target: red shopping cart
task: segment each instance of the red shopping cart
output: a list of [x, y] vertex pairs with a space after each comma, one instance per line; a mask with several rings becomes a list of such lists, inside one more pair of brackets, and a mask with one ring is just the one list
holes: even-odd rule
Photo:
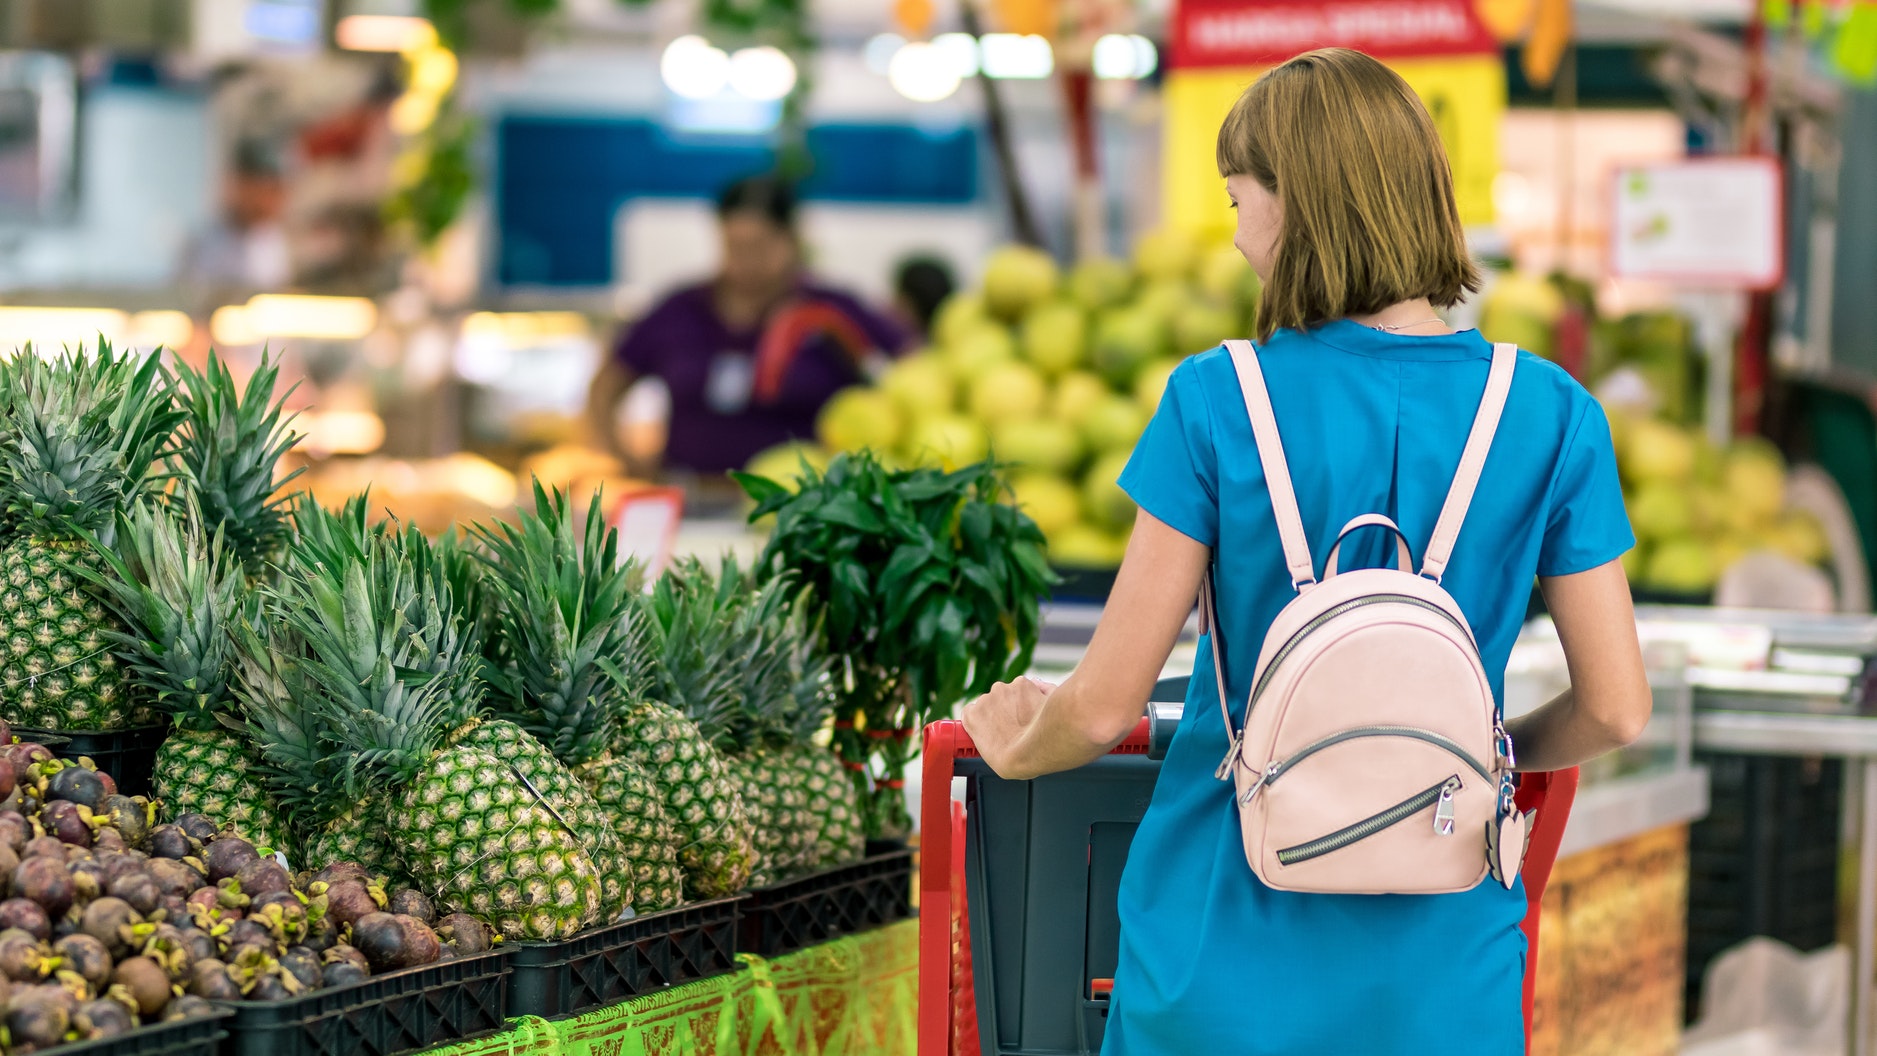
[[[985, 767], [961, 724], [950, 719], [925, 728], [921, 816], [919, 1056], [1016, 1056], [1098, 1052], [1112, 984], [1119, 928], [1114, 902], [1129, 841], [1147, 805], [1161, 756], [1179, 717], [1179, 705], [1156, 704], [1126, 740], [1090, 767], [1029, 782], [1005, 782]], [[1527, 1034], [1531, 1024], [1540, 905], [1576, 792], [1579, 771], [1523, 774], [1518, 808], [1538, 812], [1524, 871], [1529, 907], [1523, 926], [1530, 945], [1524, 986]], [[966, 778], [965, 803], [955, 804], [951, 792], [954, 776]]]

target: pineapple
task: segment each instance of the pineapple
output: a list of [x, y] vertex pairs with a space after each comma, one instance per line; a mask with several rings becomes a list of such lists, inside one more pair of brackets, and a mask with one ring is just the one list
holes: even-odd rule
[[606, 527], [597, 502], [589, 506], [583, 534], [577, 536], [565, 497], [558, 491], [548, 493], [536, 482], [534, 512], [524, 512], [518, 525], [478, 526], [490, 611], [490, 632], [485, 646], [493, 709], [532, 733], [553, 752], [541, 768], [564, 774], [556, 758], [573, 768], [590, 793], [573, 824], [593, 838], [591, 849], [609, 885], [606, 894], [609, 915], [629, 903], [640, 914], [673, 907], [682, 899], [676, 833], [649, 778], [630, 764], [607, 756], [618, 698], [629, 690], [619, 660], [631, 665], [642, 651], [631, 601], [636, 572], [618, 561], [616, 534]]
[[253, 772], [250, 745], [223, 724], [235, 706], [230, 629], [251, 600], [242, 571], [218, 534], [209, 537], [193, 514], [183, 520], [145, 503], [118, 518], [116, 549], [99, 547], [97, 568], [76, 564], [72, 570], [100, 594], [106, 607], [124, 629], [105, 629], [129, 683], [170, 718], [174, 729], [157, 752], [154, 775], [156, 798], [172, 813], [201, 813], [258, 845], [285, 849], [284, 831], [272, 797]]
[[282, 419], [287, 392], [274, 399], [279, 365], [265, 354], [242, 392], [222, 359], [211, 350], [205, 371], [198, 372], [186, 362], [178, 359], [179, 401], [186, 415], [176, 457], [187, 493], [205, 525], [221, 532], [226, 546], [250, 577], [257, 577], [279, 556], [291, 535], [287, 509], [293, 497], [284, 490], [305, 468], [296, 469], [281, 478], [277, 473], [278, 460], [300, 439]]
[[96, 567], [91, 539], [111, 546], [116, 515], [152, 485], [151, 466], [164, 456], [181, 415], [170, 399], [171, 382], [156, 356], [138, 359], [100, 342], [91, 353], [81, 349], [43, 358], [28, 350], [11, 360], [0, 393], [0, 490], [11, 535], [0, 554], [0, 699], [6, 718], [18, 726], [43, 729], [116, 730], [153, 719], [127, 695], [109, 634], [125, 630], [107, 611], [96, 590], [74, 573], [74, 567]]
[[392, 532], [357, 540], [356, 556], [309, 561], [279, 592], [281, 623], [304, 642], [304, 655], [292, 661], [284, 682], [317, 720], [342, 800], [357, 804], [378, 792], [399, 829], [400, 863], [414, 881], [442, 906], [480, 916], [511, 939], [552, 941], [569, 937], [600, 919], [601, 887], [597, 868], [568, 816], [512, 764], [513, 746], [496, 751], [452, 740], [475, 719], [476, 657], [466, 652], [448, 588], [436, 577], [422, 577]]
[[735, 716], [740, 668], [749, 658], [732, 654], [713, 584], [694, 561], [660, 579], [651, 597], [640, 602], [649, 613], [650, 693], [624, 709], [616, 754], [651, 774], [667, 809], [678, 827], [687, 893], [713, 899], [745, 889], [756, 861], [754, 826], [736, 780], [714, 745]]

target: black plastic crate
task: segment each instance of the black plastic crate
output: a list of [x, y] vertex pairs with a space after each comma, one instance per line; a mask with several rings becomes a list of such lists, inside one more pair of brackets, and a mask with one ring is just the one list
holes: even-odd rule
[[118, 1036], [85, 1042], [62, 1045], [42, 1051], [59, 1056], [217, 1056], [220, 1045], [228, 1035], [226, 1028], [228, 1013], [218, 1010], [211, 1013], [182, 1020], [147, 1025]]
[[352, 985], [317, 991], [282, 1001], [232, 1003], [226, 1056], [392, 1056], [507, 1029], [510, 948], [504, 946], [491, 952], [388, 973]]
[[519, 943], [512, 946], [509, 1014], [559, 1018], [666, 988], [734, 971], [740, 896], [684, 906], [589, 930], [560, 943]]
[[70, 759], [85, 757], [92, 759], [97, 769], [113, 777], [121, 794], [129, 796], [150, 795], [157, 751], [170, 733], [167, 726], [136, 727], [117, 731], [46, 730], [14, 726], [11, 731], [21, 741], [43, 743], [59, 757]]
[[858, 933], [911, 916], [912, 851], [897, 850], [786, 882], [750, 891], [742, 911], [739, 950], [765, 957], [775, 957], [847, 935]]
[[1691, 825], [1687, 931], [1685, 1012], [1691, 1019], [1699, 1014], [1703, 976], [1714, 957], [1752, 936], [1768, 936], [1808, 952], [1835, 942], [1839, 931], [1837, 894], [1844, 774], [1840, 760], [1697, 753], [1697, 759], [1710, 773], [1710, 812]]

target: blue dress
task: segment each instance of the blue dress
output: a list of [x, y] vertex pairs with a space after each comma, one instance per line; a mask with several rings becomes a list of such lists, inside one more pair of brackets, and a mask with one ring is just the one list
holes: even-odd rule
[[[1245, 862], [1230, 786], [1212, 777], [1227, 748], [1208, 645], [1202, 641], [1181, 722], [1131, 850], [1120, 889], [1121, 952], [1103, 1050], [1107, 1056], [1507, 1056], [1523, 1053], [1524, 890], [1486, 882], [1466, 893], [1431, 896], [1334, 896], [1279, 892], [1263, 886]], [[1338, 530], [1354, 516], [1378, 511], [1395, 519], [1411, 541], [1417, 565], [1455, 470], [1486, 382], [1492, 347], [1475, 331], [1434, 337], [1387, 334], [1344, 320], [1306, 332], [1279, 330], [1259, 351], [1318, 572]], [[1632, 546], [1607, 420], [1587, 392], [1557, 366], [1521, 352], [1503, 418], [1444, 582], [1474, 628], [1496, 694], [1502, 696], [1504, 666], [1526, 612], [1533, 577], [1579, 573], [1618, 558]], [[1242, 709], [1263, 635], [1292, 594], [1251, 429], [1229, 355], [1217, 348], [1180, 364], [1119, 482], [1144, 510], [1215, 551], [1229, 696]], [[1393, 540], [1370, 528], [1345, 542], [1343, 567], [1374, 567], [1393, 558]]]

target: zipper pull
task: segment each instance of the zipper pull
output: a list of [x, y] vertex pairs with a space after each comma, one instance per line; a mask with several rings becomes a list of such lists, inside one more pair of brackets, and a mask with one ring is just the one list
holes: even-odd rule
[[1494, 723], [1494, 732], [1496, 745], [1506, 770], [1516, 769], [1516, 759], [1513, 742], [1509, 734], [1499, 722]]
[[1231, 743], [1225, 756], [1215, 771], [1215, 778], [1222, 781], [1229, 780], [1231, 774], [1233, 762], [1239, 754], [1245, 732], [1241, 729], [1234, 733]]
[[1460, 778], [1453, 776], [1441, 787], [1434, 820], [1434, 829], [1439, 836], [1452, 836], [1455, 830], [1456, 814], [1454, 803], [1454, 794], [1461, 786]]
[[1264, 787], [1274, 781], [1282, 769], [1283, 763], [1274, 760], [1250, 787], [1239, 797], [1240, 806], [1248, 806], [1257, 793]]

